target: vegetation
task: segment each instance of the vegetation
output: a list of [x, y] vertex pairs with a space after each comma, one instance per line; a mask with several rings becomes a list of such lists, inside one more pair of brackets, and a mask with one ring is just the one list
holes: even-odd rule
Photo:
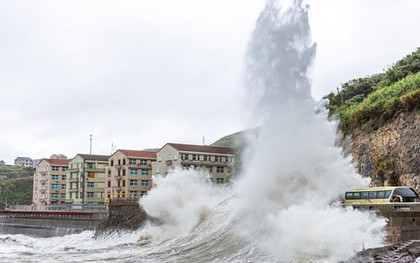
[[368, 130], [379, 127], [396, 116], [400, 113], [420, 109], [420, 47], [417, 50], [396, 63], [383, 73], [353, 80], [346, 83], [342, 84], [341, 89], [337, 94], [331, 93], [325, 97], [330, 101], [329, 109], [331, 114], [340, 117], [341, 125], [341, 130], [346, 134], [351, 133], [355, 128], [360, 127]]
[[7, 176], [8, 179], [17, 178], [21, 177], [32, 176], [34, 173], [35, 172], [35, 168], [31, 167], [10, 166], [0, 166], [0, 176]]
[[4, 210], [7, 201], [8, 203], [13, 204], [28, 205], [32, 203], [33, 187], [33, 176], [25, 177], [7, 180], [0, 181], [0, 210]]

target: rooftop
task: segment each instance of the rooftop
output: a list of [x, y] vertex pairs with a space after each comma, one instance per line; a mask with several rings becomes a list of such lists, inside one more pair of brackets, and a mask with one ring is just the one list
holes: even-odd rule
[[118, 151], [122, 152], [122, 153], [128, 157], [140, 157], [147, 158], [156, 159], [156, 152], [149, 151], [131, 150], [119, 149]]
[[168, 143], [165, 145], [168, 145], [180, 151], [197, 152], [207, 153], [222, 154], [234, 154], [234, 148], [224, 147], [209, 146], [203, 145], [196, 145], [184, 144]]

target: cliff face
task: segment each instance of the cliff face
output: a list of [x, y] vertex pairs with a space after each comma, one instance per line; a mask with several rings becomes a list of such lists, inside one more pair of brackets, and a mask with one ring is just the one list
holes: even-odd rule
[[359, 172], [365, 176], [371, 177], [373, 186], [400, 185], [404, 185], [412, 187], [418, 192], [420, 192], [420, 112], [413, 111], [408, 113], [402, 113], [392, 121], [373, 131], [367, 132], [358, 129], [353, 133], [352, 144], [352, 156]]

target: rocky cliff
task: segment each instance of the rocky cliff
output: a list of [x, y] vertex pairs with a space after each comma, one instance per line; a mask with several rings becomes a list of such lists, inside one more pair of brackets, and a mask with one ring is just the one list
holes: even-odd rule
[[352, 133], [351, 153], [358, 170], [361, 174], [372, 178], [372, 183], [374, 186], [395, 185], [404, 185], [412, 187], [418, 192], [420, 192], [420, 113], [418, 110], [405, 113], [401, 113], [399, 116], [375, 130], [366, 132], [361, 129], [357, 129]]

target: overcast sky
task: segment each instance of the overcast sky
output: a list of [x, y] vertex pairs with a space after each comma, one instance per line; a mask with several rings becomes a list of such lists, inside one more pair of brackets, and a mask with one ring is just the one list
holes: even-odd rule
[[[0, 159], [10, 164], [18, 155], [44, 159], [54, 153], [62, 153], [71, 158], [78, 153], [89, 153], [89, 135], [93, 133], [93, 154], [110, 154], [112, 144], [121, 149], [161, 148], [166, 142], [201, 144], [204, 135], [206, 144], [212, 143], [223, 136], [246, 128], [243, 123], [244, 91], [242, 80], [245, 48], [258, 15], [264, 4], [265, 0], [213, 0], [107, 1], [103, 0], [35, 1], [0, 0]], [[381, 72], [385, 67], [415, 50], [420, 44], [420, 0], [306, 0], [310, 5], [310, 16], [313, 38], [317, 45], [317, 54], [311, 75], [313, 82], [313, 97], [318, 99], [350, 79]]]

